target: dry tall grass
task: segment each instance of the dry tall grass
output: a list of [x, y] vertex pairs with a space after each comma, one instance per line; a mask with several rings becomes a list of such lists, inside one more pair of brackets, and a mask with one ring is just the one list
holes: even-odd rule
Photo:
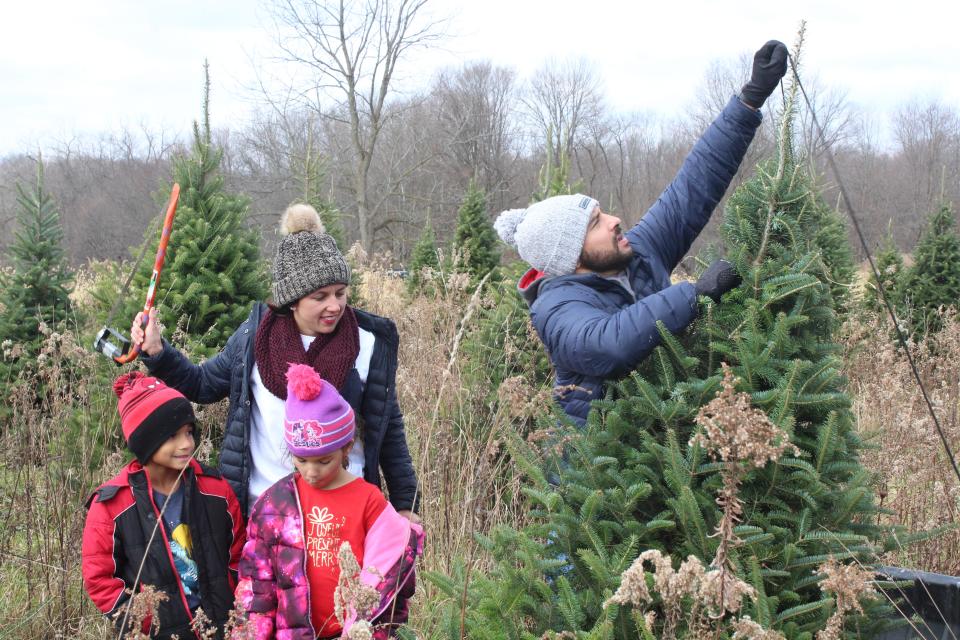
[[[846, 350], [845, 359], [859, 430], [875, 446], [864, 453], [864, 463], [880, 475], [878, 494], [884, 507], [892, 512], [886, 518], [891, 522], [902, 524], [911, 532], [920, 532], [957, 524], [960, 510], [960, 484], [951, 466], [905, 355], [893, 344], [889, 320], [869, 318], [848, 323], [844, 339]], [[960, 455], [960, 421], [957, 414], [960, 397], [960, 319], [953, 315], [945, 319], [945, 329], [910, 348], [954, 455]], [[891, 564], [956, 575], [960, 574], [960, 530], [954, 528], [931, 540], [911, 545], [887, 558]]]
[[[4, 401], [11, 416], [0, 435], [0, 571], [3, 587], [0, 591], [0, 638], [101, 638], [107, 626], [83, 592], [80, 575], [80, 544], [84, 521], [83, 501], [93, 488], [119, 468], [123, 458], [110, 452], [116, 449], [109, 412], [117, 409], [103, 405], [104, 394], [95, 392], [97, 357], [78, 346], [73, 336], [47, 331], [44, 349], [35, 372], [27, 374], [14, 384]], [[5, 357], [16, 356], [16, 345], [7, 346]]]

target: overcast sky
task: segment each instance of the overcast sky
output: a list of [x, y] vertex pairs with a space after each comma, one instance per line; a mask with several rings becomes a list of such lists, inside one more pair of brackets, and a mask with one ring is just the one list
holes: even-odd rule
[[[805, 2], [677, 0], [646, 2], [634, 0], [433, 0], [433, 14], [451, 17], [441, 47], [421, 54], [402, 70], [404, 86], [412, 91], [427, 83], [437, 69], [478, 58], [515, 68], [523, 78], [549, 58], [587, 57], [601, 74], [610, 104], [617, 109], [651, 111], [666, 116], [689, 105], [710, 63], [752, 52], [771, 37], [792, 44], [801, 18], [808, 22], [804, 73], [818, 76], [822, 85], [846, 90], [849, 101], [867, 110], [882, 127], [896, 107], [911, 99], [939, 99], [960, 110], [960, 38], [956, 34], [960, 9], [951, 2], [861, 0]], [[242, 127], [255, 103], [248, 88], [255, 83], [255, 67], [273, 52], [269, 14], [260, 0], [91, 0], [85, 1], [37, 0], [5, 3], [0, 28], [0, 155], [53, 147], [58, 141], [142, 125], [182, 135], [200, 112], [203, 59], [209, 58], [213, 82], [212, 117], [214, 127]]]

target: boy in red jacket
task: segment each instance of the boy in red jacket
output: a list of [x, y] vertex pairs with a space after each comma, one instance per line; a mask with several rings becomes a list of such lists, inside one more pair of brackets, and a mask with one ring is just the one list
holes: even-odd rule
[[134, 372], [119, 377], [115, 383], [124, 438], [135, 457], [118, 475], [97, 489], [87, 503], [88, 512], [82, 541], [82, 569], [85, 588], [96, 606], [126, 631], [130, 594], [149, 584], [168, 598], [157, 606], [156, 620], [144, 621], [153, 628], [151, 637], [168, 638], [176, 634], [182, 639], [198, 637], [190, 628], [198, 608], [217, 626], [219, 639], [233, 605], [238, 562], [245, 539], [244, 526], [238, 501], [226, 481], [216, 472], [193, 459], [195, 418], [191, 404], [184, 396], [157, 379]]

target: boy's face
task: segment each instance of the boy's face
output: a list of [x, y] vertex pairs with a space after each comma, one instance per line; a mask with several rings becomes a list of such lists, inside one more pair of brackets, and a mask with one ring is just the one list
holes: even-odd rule
[[156, 450], [151, 458], [150, 463], [180, 471], [188, 466], [195, 449], [194, 426], [191, 422], [180, 427], [177, 432], [173, 435]]

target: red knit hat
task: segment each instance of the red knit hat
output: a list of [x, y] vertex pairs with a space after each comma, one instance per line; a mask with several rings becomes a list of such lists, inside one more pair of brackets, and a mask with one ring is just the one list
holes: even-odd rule
[[119, 399], [118, 408], [121, 420], [123, 434], [129, 448], [143, 465], [149, 462], [154, 452], [185, 424], [197, 422], [192, 407], [188, 400], [179, 392], [169, 387], [159, 379], [145, 376], [137, 370], [120, 376], [114, 381], [113, 388]]

